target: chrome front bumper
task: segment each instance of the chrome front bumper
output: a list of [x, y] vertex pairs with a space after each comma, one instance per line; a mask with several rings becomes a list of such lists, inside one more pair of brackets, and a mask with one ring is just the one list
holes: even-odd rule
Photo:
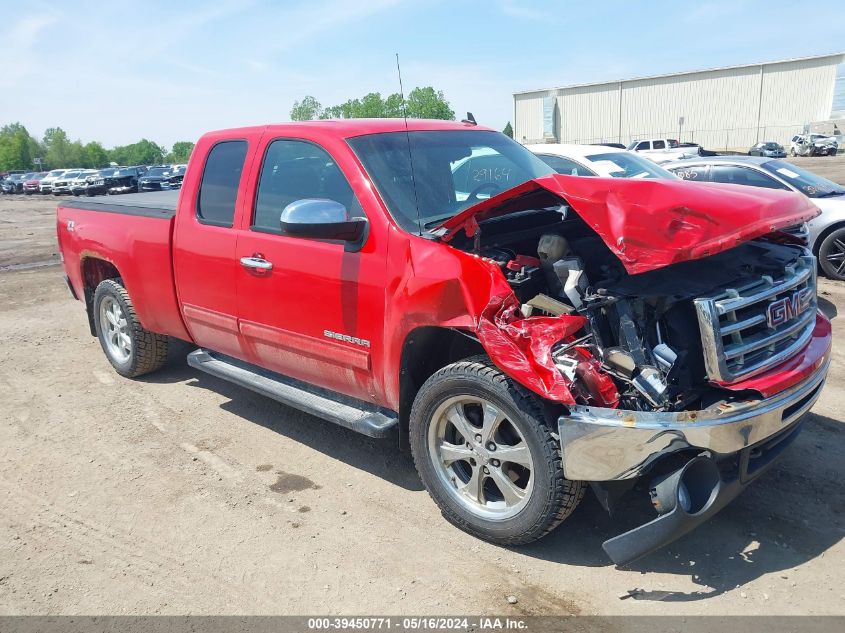
[[710, 409], [675, 413], [630, 411], [578, 405], [571, 406], [569, 415], [560, 417], [558, 423], [564, 474], [569, 480], [606, 481], [636, 478], [657, 459], [667, 454], [689, 448], [707, 450], [717, 455], [731, 454], [758, 443], [786, 428], [807, 412], [819, 397], [827, 374], [830, 358], [829, 350], [813, 374], [802, 382], [772, 397], [720, 405]]

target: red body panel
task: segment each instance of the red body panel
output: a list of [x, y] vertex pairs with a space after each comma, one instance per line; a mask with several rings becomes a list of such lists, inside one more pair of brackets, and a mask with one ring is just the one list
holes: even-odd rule
[[[405, 130], [401, 119], [310, 122], [213, 132], [199, 140], [184, 179], [175, 221], [58, 207], [58, 232], [66, 270], [78, 297], [83, 297], [82, 261], [91, 256], [113, 263], [124, 280], [144, 327], [247, 360], [307, 381], [397, 410], [399, 406], [399, 370], [404, 343], [415, 328], [429, 326], [462, 329], [475, 334], [493, 361], [516, 381], [546, 398], [567, 404], [574, 401], [567, 382], [549, 357], [552, 344], [567, 339], [584, 324], [581, 316], [520, 318], [516, 300], [500, 269], [490, 262], [437, 241], [406, 233], [393, 221], [345, 139], [356, 135]], [[518, 208], [520, 194], [543, 189], [558, 200], [562, 197], [598, 233], [632, 274], [711, 254], [817, 214], [804, 197], [759, 189], [698, 186], [687, 183], [547, 176], [488, 199], [444, 223], [441, 238], [462, 228], [471, 234], [476, 220]], [[362, 250], [353, 253], [339, 245], [253, 231], [250, 227], [260, 167], [267, 144], [275, 138], [305, 139], [328, 150], [350, 183], [368, 219], [369, 232]], [[232, 228], [203, 225], [195, 219], [195, 203], [206, 155], [217, 141], [243, 138], [249, 142]], [[775, 392], [797, 382], [829, 354], [830, 328], [822, 318], [807, 349], [777, 369], [729, 388]], [[451, 122], [408, 121], [411, 130], [485, 129]], [[273, 270], [262, 274], [242, 268], [238, 260], [258, 254], [273, 263]]]
[[[77, 296], [84, 297], [83, 267], [87, 258], [95, 258], [111, 263], [117, 268], [130, 295], [133, 299], [138, 317], [146, 329], [186, 340], [190, 339], [182, 321], [176, 296], [171, 261], [171, 249], [172, 219], [152, 218], [67, 208], [60, 205], [57, 212], [58, 234], [65, 270]], [[69, 222], [73, 222], [71, 231], [68, 227]]]

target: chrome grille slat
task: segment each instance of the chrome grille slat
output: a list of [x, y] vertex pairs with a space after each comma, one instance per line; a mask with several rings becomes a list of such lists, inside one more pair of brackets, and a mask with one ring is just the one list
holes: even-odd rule
[[[804, 248], [803, 253], [796, 261], [785, 268], [783, 275], [776, 279], [764, 276], [695, 300], [708, 379], [721, 382], [731, 382], [760, 373], [792, 356], [808, 342], [814, 329], [816, 308], [816, 259]], [[812, 297], [805, 310], [791, 316], [787, 310], [787, 320], [771, 328], [767, 315], [771, 302], [790, 298], [805, 288], [811, 289]]]
[[786, 280], [778, 284], [775, 284], [762, 291], [748, 297], [743, 297], [739, 299], [728, 298], [715, 300], [716, 307], [722, 315], [732, 311], [740, 310], [753, 304], [776, 296], [799, 285], [808, 279], [813, 273], [813, 271], [803, 269], [797, 278], [791, 276]]
[[808, 310], [796, 321], [790, 323], [788, 327], [778, 330], [773, 335], [759, 337], [739, 345], [733, 344], [724, 347], [725, 357], [730, 359], [745, 355], [757, 350], [772, 346], [784, 339], [791, 337], [805, 328], [811, 321], [815, 322], [815, 313]]

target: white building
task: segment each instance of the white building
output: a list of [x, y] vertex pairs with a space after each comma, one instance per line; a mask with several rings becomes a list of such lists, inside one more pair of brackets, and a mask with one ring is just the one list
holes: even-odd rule
[[711, 149], [747, 149], [757, 141], [772, 140], [787, 144], [790, 138], [812, 122], [831, 119], [843, 115], [839, 110], [845, 100], [845, 81], [841, 80], [845, 53], [605, 82], [514, 93], [514, 138], [524, 143], [560, 142], [564, 143], [629, 142], [638, 138], [665, 137], [695, 142]]

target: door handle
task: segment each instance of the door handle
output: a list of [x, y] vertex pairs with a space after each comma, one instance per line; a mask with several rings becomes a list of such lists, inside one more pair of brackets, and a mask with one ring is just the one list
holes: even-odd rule
[[263, 271], [270, 271], [273, 267], [272, 263], [258, 256], [251, 257], [242, 257], [240, 260], [241, 265], [247, 268]]

